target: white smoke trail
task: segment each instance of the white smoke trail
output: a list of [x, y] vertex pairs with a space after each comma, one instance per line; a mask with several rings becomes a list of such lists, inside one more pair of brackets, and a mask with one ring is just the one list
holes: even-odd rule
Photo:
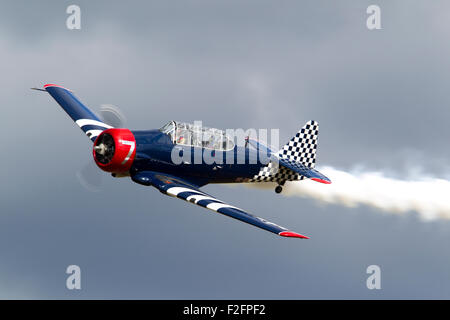
[[355, 207], [362, 205], [373, 207], [388, 212], [402, 214], [411, 211], [417, 212], [422, 219], [429, 220], [440, 218], [450, 220], [450, 181], [431, 177], [425, 177], [418, 179], [412, 179], [400, 180], [387, 177], [379, 172], [347, 172], [328, 167], [322, 167], [318, 170], [327, 176], [332, 180], [332, 184], [327, 185], [308, 180], [293, 182], [287, 182], [281, 193], [288, 196], [310, 197], [325, 203], [338, 204], [350, 207]]

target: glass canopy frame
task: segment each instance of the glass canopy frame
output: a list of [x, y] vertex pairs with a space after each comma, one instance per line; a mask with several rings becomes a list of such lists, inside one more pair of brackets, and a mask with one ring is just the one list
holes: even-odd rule
[[171, 121], [161, 128], [160, 131], [168, 135], [174, 144], [184, 145], [204, 148], [222, 151], [228, 151], [233, 149], [235, 145], [234, 141], [230, 137], [226, 135], [224, 131], [218, 129], [205, 127], [188, 123], [173, 121]]

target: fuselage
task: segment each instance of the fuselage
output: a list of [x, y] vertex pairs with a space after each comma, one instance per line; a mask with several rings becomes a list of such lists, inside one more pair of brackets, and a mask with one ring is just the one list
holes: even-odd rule
[[[162, 172], [179, 176], [190, 177], [202, 183], [221, 183], [244, 182], [248, 181], [261, 170], [260, 169], [268, 163], [258, 155], [258, 151], [247, 146], [235, 146], [231, 150], [225, 151], [220, 151], [209, 148], [196, 147], [187, 145], [174, 144], [168, 135], [158, 130], [143, 130], [141, 131], [132, 131], [136, 141], [136, 157], [130, 171], [132, 174], [140, 171], [151, 171]], [[173, 162], [174, 157], [179, 160]]]

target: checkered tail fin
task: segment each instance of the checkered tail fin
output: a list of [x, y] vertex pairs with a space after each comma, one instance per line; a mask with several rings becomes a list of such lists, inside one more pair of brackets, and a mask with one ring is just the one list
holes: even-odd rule
[[317, 122], [312, 120], [305, 124], [302, 128], [277, 154], [280, 158], [284, 158], [292, 161], [299, 162], [309, 168], [314, 168], [316, 160], [315, 161], [316, 153], [318, 136], [318, 132], [319, 126]]

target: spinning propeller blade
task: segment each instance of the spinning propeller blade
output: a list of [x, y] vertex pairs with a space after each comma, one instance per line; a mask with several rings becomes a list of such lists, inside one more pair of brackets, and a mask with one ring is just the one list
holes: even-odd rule
[[[103, 176], [99, 169], [91, 159], [89, 163], [85, 164], [76, 174], [77, 178], [82, 186], [89, 190], [93, 192], [100, 192], [102, 183]], [[99, 116], [102, 120], [104, 122], [116, 128], [122, 128], [126, 126], [126, 119], [125, 117], [118, 107], [111, 104], [102, 104], [100, 107]]]

